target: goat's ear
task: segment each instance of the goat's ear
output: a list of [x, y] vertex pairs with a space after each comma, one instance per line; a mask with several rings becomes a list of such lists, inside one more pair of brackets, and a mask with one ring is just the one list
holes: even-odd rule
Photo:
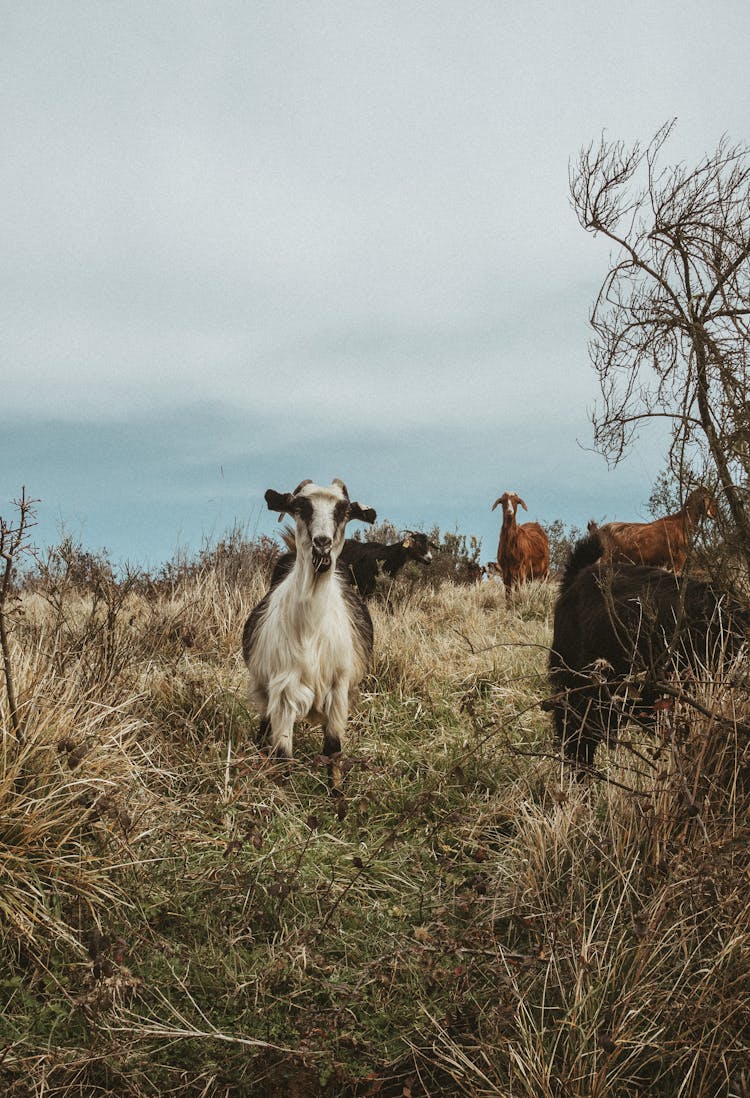
[[492, 506], [491, 510], [494, 511], [498, 505], [502, 502], [502, 497], [498, 497], [500, 498], [496, 499]]
[[269, 488], [265, 493], [264, 497], [269, 510], [276, 512], [286, 513], [290, 511], [294, 497], [294, 493], [281, 493]]
[[410, 534], [408, 532], [402, 541], [402, 546], [407, 549], [412, 548], [413, 542]]
[[364, 507], [359, 503], [355, 501], [350, 503], [349, 519], [358, 519], [364, 522], [371, 524], [375, 522], [377, 516], [375, 510], [370, 507]]
[[527, 511], [528, 510], [527, 506], [522, 498], [516, 495], [516, 499], [517, 505], [520, 505], [523, 509]]

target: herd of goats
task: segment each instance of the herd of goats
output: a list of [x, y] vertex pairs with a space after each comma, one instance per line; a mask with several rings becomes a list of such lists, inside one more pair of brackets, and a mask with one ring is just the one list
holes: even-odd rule
[[[670, 668], [702, 666], [719, 650], [724, 658], [735, 655], [750, 625], [747, 612], [700, 580], [682, 574], [693, 530], [702, 518], [715, 515], [715, 502], [703, 488], [690, 493], [681, 511], [650, 523], [590, 523], [588, 533], [572, 550], [561, 580], [555, 610], [549, 673], [553, 693], [541, 706], [553, 713], [557, 733], [567, 758], [579, 767], [591, 767], [598, 743], [612, 741], [622, 720], [652, 715]], [[333, 794], [341, 795], [340, 754], [349, 711], [370, 659], [373, 643], [372, 621], [365, 600], [374, 592], [379, 568], [392, 577], [408, 559], [432, 561], [428, 536], [410, 531], [392, 546], [346, 539], [346, 524], [353, 519], [373, 524], [376, 511], [350, 499], [345, 483], [337, 478], [326, 488], [306, 479], [292, 492], [266, 491], [268, 509], [294, 519], [295, 529], [285, 536], [288, 551], [276, 562], [269, 590], [247, 620], [243, 634], [243, 654], [249, 673], [249, 697], [260, 716], [260, 740], [274, 757], [291, 759], [294, 724], [301, 720], [321, 724]], [[495, 501], [503, 516], [495, 570], [508, 592], [528, 580], [545, 578], [549, 571], [549, 541], [539, 523], [517, 524], [516, 511], [527, 506], [517, 494], [506, 492]]]

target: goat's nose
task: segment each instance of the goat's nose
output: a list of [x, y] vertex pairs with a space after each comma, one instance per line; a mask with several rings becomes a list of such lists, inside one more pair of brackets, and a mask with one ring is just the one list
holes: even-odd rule
[[317, 549], [318, 549], [322, 552], [327, 552], [332, 547], [332, 540], [329, 536], [319, 535], [313, 538], [313, 543]]

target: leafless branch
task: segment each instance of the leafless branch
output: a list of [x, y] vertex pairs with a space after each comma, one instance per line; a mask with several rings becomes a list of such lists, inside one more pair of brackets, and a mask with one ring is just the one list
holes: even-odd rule
[[677, 470], [680, 484], [689, 483], [689, 463], [699, 460], [726, 504], [721, 516], [750, 572], [750, 433], [747, 412], [750, 399], [750, 323], [750, 149], [721, 140], [715, 151], [693, 167], [665, 162], [663, 153], [674, 126], [674, 120], [661, 127], [646, 147], [602, 139], [582, 150], [570, 173], [571, 202], [583, 229], [604, 234], [616, 248], [591, 312], [591, 359], [599, 378], [603, 404], [593, 414], [595, 443], [614, 465], [623, 457], [640, 422], [666, 416], [674, 421], [669, 466]]
[[29, 529], [35, 525], [33, 505], [39, 501], [27, 499], [25, 487], [22, 487], [20, 498], [12, 501], [18, 512], [18, 518], [15, 525], [0, 517], [0, 558], [5, 562], [0, 589], [0, 648], [2, 652], [4, 675], [11, 726], [18, 743], [23, 742], [23, 735], [16, 698], [9, 635], [9, 614], [8, 609], [13, 571], [18, 558], [27, 547], [26, 538]]

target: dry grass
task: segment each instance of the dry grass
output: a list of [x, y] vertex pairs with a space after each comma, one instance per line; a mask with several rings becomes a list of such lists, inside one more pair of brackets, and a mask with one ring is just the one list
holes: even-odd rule
[[292, 773], [283, 776], [254, 746], [255, 719], [244, 702], [240, 639], [245, 618], [266, 587], [261, 563], [252, 557], [240, 576], [220, 560], [159, 585], [89, 590], [48, 578], [13, 608], [12, 651], [24, 745], [18, 748], [5, 711], [0, 778], [0, 937], [4, 958], [0, 1014], [0, 1082], [8, 1095], [291, 1095], [572, 1096], [748, 1096], [750, 1051], [749, 781], [747, 732], [742, 724], [721, 721], [748, 712], [738, 687], [704, 698], [709, 717], [679, 706], [665, 723], [659, 740], [600, 757], [615, 784], [575, 782], [561, 764], [539, 701], [545, 694], [552, 588], [532, 584], [507, 606], [500, 587], [404, 586], [373, 608], [377, 654], [346, 744], [347, 816], [339, 818], [328, 796], [318, 729], [297, 735]]

